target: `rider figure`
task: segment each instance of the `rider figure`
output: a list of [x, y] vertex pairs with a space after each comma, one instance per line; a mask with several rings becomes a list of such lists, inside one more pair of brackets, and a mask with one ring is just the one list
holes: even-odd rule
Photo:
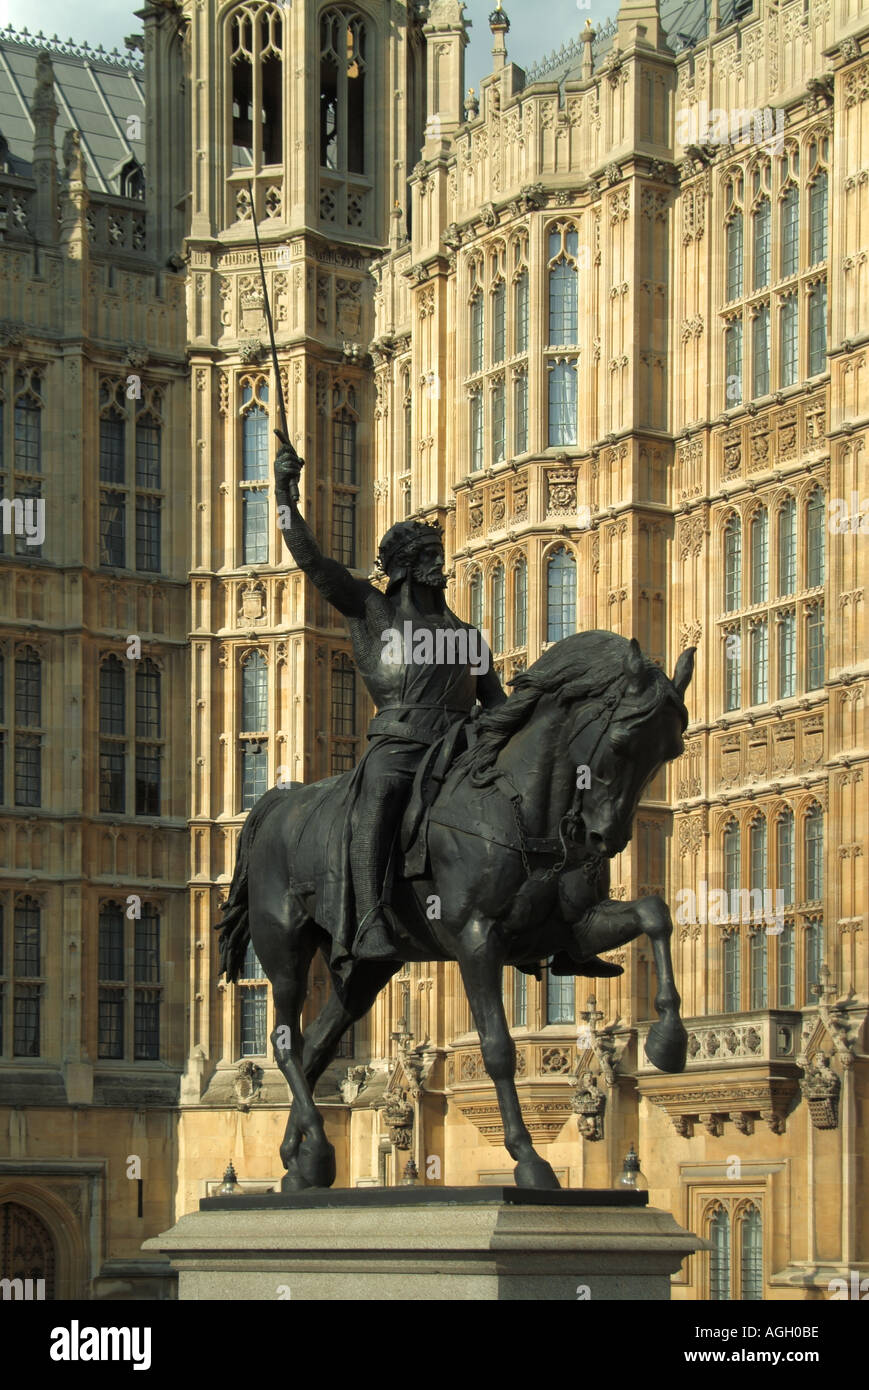
[[[439, 527], [404, 521], [393, 526], [380, 544], [379, 563], [388, 580], [385, 593], [368, 581], [356, 578], [341, 563], [323, 555], [297, 507], [298, 481], [302, 463], [291, 444], [283, 444], [274, 462], [279, 516], [290, 518], [282, 533], [294, 560], [328, 601], [348, 620], [356, 665], [377, 709], [368, 731], [369, 747], [364, 757], [364, 796], [356, 798], [351, 817], [350, 860], [358, 930], [352, 953], [360, 959], [396, 959], [384, 913], [384, 882], [392, 845], [411, 791], [414, 773], [426, 751], [459, 718], [468, 716], [477, 702], [492, 709], [507, 698], [483, 642], [474, 628], [460, 620], [445, 603], [444, 551]], [[440, 653], [442, 659], [412, 660], [415, 653]], [[438, 641], [437, 634], [449, 631], [453, 637]], [[471, 648], [477, 659], [467, 659]]]

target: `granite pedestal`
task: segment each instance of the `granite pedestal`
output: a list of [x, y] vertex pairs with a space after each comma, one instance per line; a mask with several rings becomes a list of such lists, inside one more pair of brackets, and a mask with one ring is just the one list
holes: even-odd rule
[[165, 1254], [179, 1275], [180, 1300], [490, 1300], [669, 1300], [670, 1278], [687, 1256], [706, 1244], [680, 1227], [669, 1213], [647, 1206], [645, 1193], [599, 1190], [541, 1192], [508, 1187], [454, 1188], [339, 1189], [288, 1195], [268, 1194], [203, 1199], [199, 1211], [183, 1216], [173, 1228], [145, 1242], [144, 1249]]

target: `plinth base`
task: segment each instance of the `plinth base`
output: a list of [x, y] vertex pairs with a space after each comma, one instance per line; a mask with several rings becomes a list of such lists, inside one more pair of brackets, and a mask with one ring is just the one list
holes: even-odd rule
[[686, 1257], [706, 1244], [681, 1228], [669, 1213], [645, 1206], [646, 1194], [586, 1190], [542, 1192], [511, 1188], [371, 1188], [204, 1199], [200, 1211], [183, 1216], [172, 1229], [146, 1242], [143, 1249], [163, 1252], [178, 1272], [180, 1300], [485, 1300], [670, 1299], [670, 1278]]

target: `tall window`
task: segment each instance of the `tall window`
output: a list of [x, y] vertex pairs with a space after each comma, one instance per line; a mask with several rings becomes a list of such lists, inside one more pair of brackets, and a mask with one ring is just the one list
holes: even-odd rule
[[548, 446], [576, 445], [577, 441], [577, 365], [575, 361], [561, 359], [552, 361], [549, 365], [549, 417]]
[[126, 483], [126, 422], [121, 383], [103, 381], [100, 388], [101, 410], [99, 425], [99, 476], [101, 485], [100, 498], [100, 518], [101, 566], [122, 568], [126, 566], [126, 491], [117, 491], [117, 485], [123, 488]]
[[778, 698], [789, 698], [796, 694], [796, 614], [792, 611], [780, 613], [777, 617], [778, 631]]
[[752, 704], [765, 703], [768, 699], [768, 675], [769, 661], [768, 622], [765, 618], [753, 622], [750, 629], [751, 645], [751, 686]]
[[796, 502], [794, 498], [788, 498], [782, 503], [778, 513], [778, 596], [786, 596], [794, 593], [796, 586]]
[[135, 679], [135, 712], [136, 722], [135, 769], [136, 815], [159, 816], [161, 811], [161, 701], [161, 675], [153, 660], [147, 659], [138, 664]]
[[505, 628], [505, 571], [502, 563], [497, 563], [493, 571], [492, 580], [492, 649], [497, 654], [503, 653], [506, 645]]
[[529, 331], [529, 278], [527, 268], [523, 268], [516, 277], [514, 284], [515, 346], [516, 355], [528, 351]]
[[821, 982], [821, 969], [824, 962], [824, 936], [823, 921], [819, 918], [813, 918], [805, 929], [805, 1004], [811, 1004], [817, 996], [816, 992]]
[[553, 974], [552, 969], [546, 969], [546, 1024], [575, 1023], [575, 983], [573, 975], [560, 976]]
[[561, 224], [550, 231], [548, 239], [549, 291], [549, 346], [577, 345], [578, 340], [578, 232], [569, 224]]
[[787, 296], [782, 300], [780, 314], [780, 383], [782, 387], [792, 386], [797, 382], [798, 368], [798, 302], [796, 293]]
[[770, 314], [769, 305], [758, 306], [752, 325], [752, 396], [756, 398], [768, 394], [770, 387], [770, 345], [769, 334]]
[[779, 983], [779, 1008], [791, 1008], [795, 1006], [796, 997], [794, 922], [790, 921], [783, 924], [782, 930], [778, 937]]
[[809, 295], [809, 333], [808, 356], [808, 375], [813, 376], [823, 373], [827, 367], [827, 284], [816, 284]]
[[738, 1012], [741, 1007], [741, 969], [739, 924], [726, 931], [723, 940], [723, 1011], [727, 1013]]
[[558, 547], [547, 561], [547, 642], [556, 642], [576, 631], [576, 558], [563, 547]]
[[753, 228], [753, 289], [757, 291], [767, 286], [770, 281], [770, 235], [771, 213], [769, 198], [763, 197], [755, 209], [752, 220]]
[[768, 513], [765, 507], [761, 507], [754, 514], [751, 524], [751, 601], [753, 605], [765, 602], [768, 598]]
[[492, 363], [500, 363], [506, 358], [506, 283], [502, 280], [498, 280], [492, 291]]
[[513, 648], [521, 648], [527, 645], [527, 563], [523, 555], [516, 561], [513, 571]]
[[730, 712], [739, 708], [741, 704], [741, 694], [742, 660], [741, 656], [742, 640], [739, 630], [725, 633], [724, 639], [725, 653], [725, 711]]
[[753, 928], [750, 935], [750, 1009], [760, 1009], [767, 1007], [768, 999], [768, 939], [765, 927], [761, 924]]
[[342, 653], [334, 661], [331, 673], [331, 732], [332, 738], [331, 761], [331, 774], [335, 775], [353, 769], [356, 761], [356, 676], [354, 664], [348, 656]]
[[[13, 460], [14, 486], [11, 490], [26, 510], [28, 500], [32, 502], [32, 511], [37, 508], [42, 495], [42, 441], [41, 428], [43, 401], [43, 379], [40, 371], [35, 368], [20, 368], [15, 373]], [[42, 549], [21, 527], [15, 537], [14, 549], [17, 556], [36, 558], [42, 556]], [[2, 470], [2, 446], [0, 446], [0, 470]], [[2, 550], [2, 536], [0, 536], [0, 550]]]
[[471, 373], [477, 373], [483, 370], [484, 341], [483, 293], [478, 289], [474, 294], [471, 301], [470, 318], [470, 367]]
[[783, 811], [778, 821], [777, 868], [777, 887], [783, 892], [784, 905], [793, 905], [795, 888], [794, 853], [794, 820], [792, 810]]
[[243, 659], [241, 669], [241, 747], [240, 751], [241, 765], [242, 811], [249, 810], [266, 790], [268, 755], [268, 670], [264, 653], [252, 650]]
[[471, 396], [469, 405], [470, 415], [471, 465], [471, 471], [477, 471], [483, 468], [484, 459], [483, 452], [483, 404], [481, 392], [477, 389]]
[[14, 665], [14, 803], [18, 806], [38, 807], [42, 802], [42, 663], [38, 654], [30, 645], [17, 650]]
[[239, 982], [241, 1025], [241, 1056], [265, 1056], [267, 1051], [267, 985], [261, 982], [266, 980], [265, 973], [250, 941], [247, 948]]
[[791, 183], [786, 189], [781, 199], [780, 208], [781, 276], [785, 278], [797, 273], [799, 260], [799, 193], [797, 187]]
[[269, 475], [268, 454], [269, 427], [268, 410], [269, 388], [264, 377], [246, 377], [242, 379], [241, 434], [242, 482], [242, 558], [244, 564], [266, 564], [269, 556], [268, 515], [268, 479]]
[[99, 791], [99, 812], [124, 814], [126, 808], [126, 757], [127, 753], [126, 688], [126, 674], [123, 662], [116, 656], [110, 655], [101, 662], [99, 677], [100, 782]]
[[742, 605], [742, 544], [741, 519], [733, 514], [728, 521], [724, 535], [725, 597], [725, 612], [737, 611]]
[[823, 896], [823, 813], [819, 805], [814, 805], [807, 813], [804, 824], [805, 874], [805, 893], [806, 901], [814, 901], [821, 900]]
[[358, 412], [356, 390], [352, 385], [345, 383], [335, 387], [333, 395], [332, 442], [332, 553], [339, 562], [352, 568], [356, 562], [356, 512], [358, 492], [357, 429]]
[[711, 1301], [760, 1301], [763, 1296], [763, 1240], [761, 1212], [756, 1202], [730, 1198], [715, 1201], [709, 1210], [707, 1232], [711, 1248], [709, 1254], [709, 1297]]
[[741, 1301], [760, 1301], [763, 1297], [762, 1245], [762, 1228], [760, 1210], [753, 1203], [743, 1209], [740, 1215], [741, 1233]]
[[735, 820], [729, 822], [724, 831], [723, 844], [724, 872], [724, 886], [730, 902], [731, 895], [740, 890], [741, 867], [740, 829], [738, 824]]
[[229, 22], [228, 43], [232, 97], [231, 134], [232, 164], [234, 168], [257, 168], [281, 163], [282, 157], [282, 22], [279, 11], [274, 7], [251, 4], [242, 6], [232, 12]]
[[476, 629], [481, 629], [483, 624], [483, 584], [482, 575], [479, 570], [474, 570], [468, 583], [469, 595], [469, 621]]
[[[768, 885], [767, 840], [767, 828], [765, 819], [759, 817], [752, 822], [749, 834], [750, 862], [750, 887], [752, 898], [752, 915], [756, 918], [758, 904], [764, 908], [764, 893]], [[762, 922], [757, 924], [750, 937], [750, 1008], [755, 1009], [767, 1007], [768, 967], [767, 938], [765, 927]]]
[[527, 976], [514, 966], [513, 971], [513, 1027], [527, 1027]]
[[[29, 895], [15, 898], [13, 912], [12, 970], [12, 1056], [37, 1057], [41, 1055], [41, 1002], [45, 984], [41, 945], [41, 908], [39, 900]], [[0, 991], [0, 1010], [3, 1003], [2, 994], [6, 991]]]
[[503, 461], [506, 456], [506, 422], [505, 399], [505, 384], [503, 375], [493, 382], [491, 396], [492, 422], [492, 438], [491, 457], [493, 465]]
[[824, 683], [825, 650], [824, 609], [823, 603], [815, 602], [808, 609], [806, 615], [806, 690], [820, 689]]
[[137, 416], [135, 430], [136, 516], [136, 570], [157, 573], [161, 567], [161, 518], [162, 502], [159, 493], [162, 485], [161, 470], [161, 421], [149, 410]]
[[[160, 387], [147, 386], [137, 377], [137, 397], [144, 403], [133, 419], [134, 428], [128, 431], [129, 408], [126, 380], [102, 379], [100, 383], [99, 450], [99, 480], [100, 566], [106, 568], [134, 568], [143, 573], [158, 573], [162, 565], [161, 537], [163, 498], [162, 456], [162, 422], [163, 392]], [[134, 515], [134, 529], [128, 525], [128, 514]], [[132, 533], [132, 544], [128, 551], [128, 538]]]
[[741, 320], [732, 320], [725, 329], [726, 408], [730, 408], [741, 403], [743, 399], [743, 326]]
[[807, 574], [807, 587], [812, 588], [823, 585], [825, 578], [825, 524], [826, 500], [824, 491], [820, 488], [815, 488], [810, 495], [806, 508]]
[[520, 456], [528, 451], [528, 371], [523, 369], [516, 372], [514, 380], [514, 453]]
[[141, 1061], [158, 1060], [160, 1056], [161, 959], [160, 914], [154, 903], [142, 902], [139, 917], [129, 921], [120, 902], [106, 901], [100, 904], [98, 928], [98, 1057]]
[[322, 168], [359, 174], [366, 174], [365, 159], [366, 124], [365, 93], [367, 32], [362, 17], [347, 8], [334, 8], [323, 12], [320, 23], [320, 162]]
[[126, 968], [124, 934], [124, 910], [119, 902], [105, 902], [100, 905], [98, 927], [98, 1058], [123, 1059], [125, 1043]]
[[826, 259], [828, 252], [828, 176], [826, 170], [821, 169], [810, 185], [809, 200], [809, 264], [814, 265]]
[[715, 1212], [709, 1224], [709, 1239], [712, 1247], [710, 1251], [710, 1301], [730, 1301], [731, 1263], [730, 1224], [728, 1212], [722, 1207]]
[[728, 302], [742, 296], [743, 290], [743, 217], [741, 212], [735, 211], [726, 226], [726, 277], [725, 298]]

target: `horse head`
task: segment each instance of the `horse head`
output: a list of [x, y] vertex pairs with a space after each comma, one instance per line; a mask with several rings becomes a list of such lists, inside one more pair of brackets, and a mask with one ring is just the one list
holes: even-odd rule
[[672, 680], [642, 653], [636, 639], [626, 640], [611, 634], [600, 634], [610, 639], [600, 657], [608, 666], [595, 694], [579, 700], [567, 748], [573, 765], [589, 769], [585, 782], [577, 777], [578, 790], [573, 816], [578, 836], [592, 853], [609, 858], [623, 851], [631, 837], [633, 817], [644, 789], [664, 764], [679, 756], [684, 750], [683, 734], [689, 720], [683, 697], [693, 673], [695, 647], [681, 653]]

